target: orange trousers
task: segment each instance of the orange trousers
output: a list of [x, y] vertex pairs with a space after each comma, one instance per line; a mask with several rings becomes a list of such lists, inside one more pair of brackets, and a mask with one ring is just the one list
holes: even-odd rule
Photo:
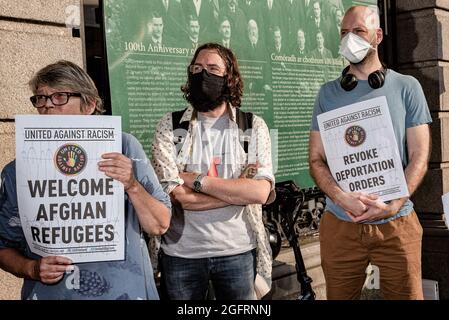
[[320, 228], [320, 239], [321, 263], [326, 282], [327, 296], [328, 300], [338, 300], [359, 299], [366, 276], [365, 271], [369, 263], [377, 267], [379, 271], [379, 286], [384, 298], [394, 300], [406, 300], [423, 299], [421, 272], [421, 260], [422, 228], [414, 210], [408, 215], [383, 224], [359, 224], [340, 220], [327, 210], [321, 219]]

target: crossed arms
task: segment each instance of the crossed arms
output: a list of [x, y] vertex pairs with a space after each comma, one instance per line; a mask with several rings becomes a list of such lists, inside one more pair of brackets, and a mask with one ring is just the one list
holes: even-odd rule
[[184, 180], [184, 185], [177, 186], [170, 194], [172, 200], [175, 204], [180, 206], [184, 209], [195, 211], [199, 211], [219, 208], [231, 205], [264, 204], [267, 202], [271, 188], [271, 184], [268, 180], [260, 179], [262, 180], [250, 179], [242, 176], [236, 179], [226, 179], [215, 177], [205, 177], [202, 182], [203, 185], [201, 194], [193, 191], [193, 182], [199, 173], [186, 173], [180, 173], [180, 177]]

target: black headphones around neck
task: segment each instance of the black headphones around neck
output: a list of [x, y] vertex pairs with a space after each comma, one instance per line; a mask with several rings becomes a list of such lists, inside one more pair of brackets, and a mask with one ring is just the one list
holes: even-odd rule
[[[382, 64], [382, 68], [372, 73], [368, 76], [368, 83], [372, 89], [376, 89], [381, 88], [384, 84], [387, 71], [387, 68], [385, 64]], [[350, 66], [348, 66], [342, 71], [342, 75], [340, 80], [340, 84], [342, 88], [346, 91], [350, 91], [354, 89], [358, 84], [358, 80], [355, 75], [348, 73]]]

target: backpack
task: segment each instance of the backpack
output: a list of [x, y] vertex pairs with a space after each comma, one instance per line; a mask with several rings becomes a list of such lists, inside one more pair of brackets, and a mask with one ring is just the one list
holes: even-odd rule
[[[249, 112], [244, 112], [239, 109], [241, 108], [236, 108], [236, 122], [240, 130], [245, 134], [248, 129], [252, 129], [253, 121], [253, 113]], [[185, 130], [185, 133], [188, 129], [189, 125], [189, 121], [184, 121], [180, 123], [182, 117], [187, 108], [179, 111], [172, 112], [172, 125], [174, 134], [177, 129], [181, 129]], [[241, 143], [245, 153], [248, 153], [249, 143], [251, 136], [249, 135], [243, 139], [239, 139], [240, 143]], [[183, 142], [183, 136], [176, 135], [174, 140], [175, 146], [178, 151], [178, 154], [181, 149], [182, 145], [178, 145]]]

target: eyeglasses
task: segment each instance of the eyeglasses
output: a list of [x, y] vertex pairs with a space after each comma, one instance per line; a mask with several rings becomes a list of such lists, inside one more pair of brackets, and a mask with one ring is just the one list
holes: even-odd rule
[[47, 99], [50, 99], [53, 105], [56, 106], [60, 106], [64, 105], [68, 103], [70, 97], [74, 96], [77, 97], [81, 97], [81, 93], [65, 92], [56, 92], [48, 96], [46, 95], [35, 95], [30, 97], [30, 100], [34, 107], [39, 108], [43, 107], [46, 105]]
[[187, 70], [193, 74], [196, 74], [201, 72], [205, 69], [207, 73], [219, 76], [223, 76], [223, 72], [221, 68], [219, 66], [215, 65], [207, 66], [203, 67], [202, 65], [198, 65], [194, 64], [196, 65], [190, 65]]

